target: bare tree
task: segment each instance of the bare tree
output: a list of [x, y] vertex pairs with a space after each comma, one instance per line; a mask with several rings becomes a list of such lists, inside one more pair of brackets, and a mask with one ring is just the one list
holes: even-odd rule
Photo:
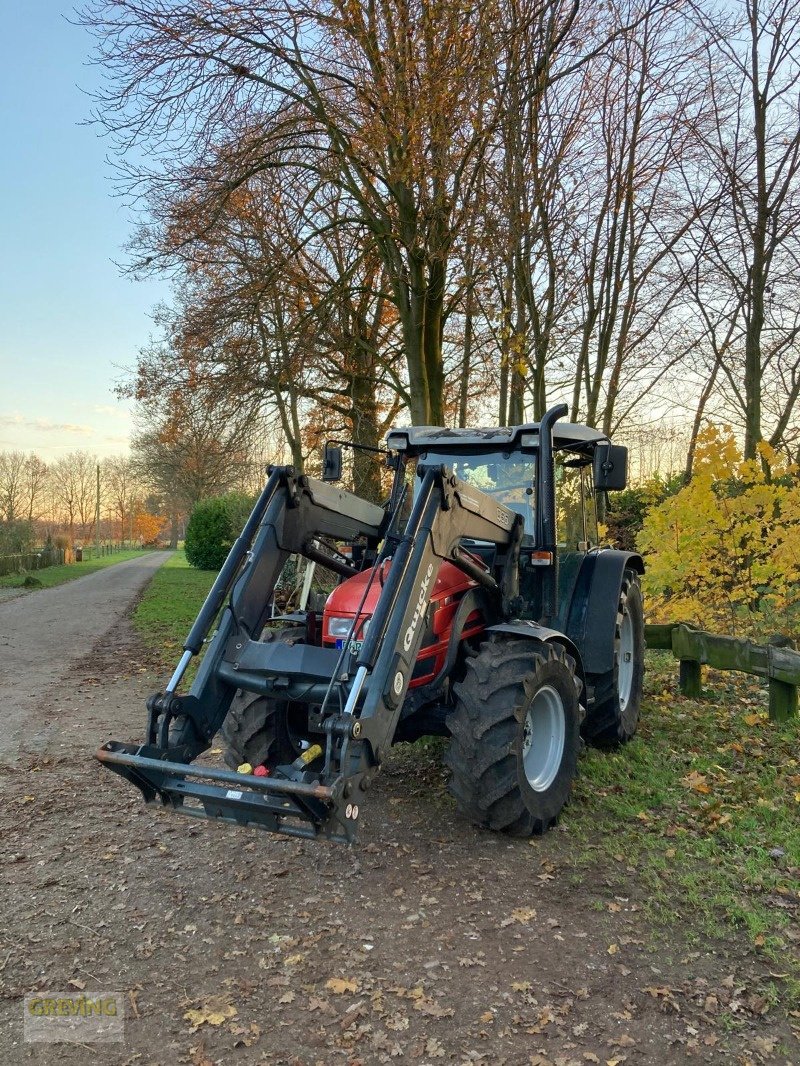
[[[714, 210], [707, 213], [696, 241], [696, 255], [702, 266], [695, 292], [719, 370], [723, 389], [743, 424], [745, 457], [755, 458], [761, 439], [779, 447], [791, 426], [800, 390], [800, 311], [796, 298], [800, 277], [800, 11], [792, 0], [737, 0], [710, 15], [698, 8], [698, 20], [706, 39], [707, 78], [712, 92], [714, 128], [703, 140], [706, 153], [705, 182], [714, 189]], [[769, 397], [769, 428], [764, 428], [765, 396]]]
[[[88, 10], [84, 21], [98, 32], [98, 56], [111, 79], [97, 118], [115, 133], [122, 151], [134, 143], [181, 153], [191, 161], [175, 179], [181, 195], [191, 186], [197, 199], [219, 206], [255, 173], [291, 162], [334, 176], [357, 219], [368, 229], [381, 258], [403, 336], [413, 422], [443, 421], [444, 371], [442, 348], [450, 255], [455, 235], [471, 210], [482, 162], [504, 106], [508, 79], [523, 77], [504, 47], [510, 21], [505, 1], [385, 0], [364, 7], [341, 0], [301, 4], [285, 0], [270, 5], [243, 3], [174, 4], [159, 0], [107, 0]], [[554, 29], [543, 39], [554, 45], [562, 40], [576, 18], [577, 3], [563, 4], [558, 0], [513, 0], [514, 26], [546, 18]], [[170, 176], [162, 167], [157, 173], [129, 170], [135, 188], [147, 184], [169, 200]], [[207, 162], [222, 141], [232, 146], [221, 170]], [[242, 117], [258, 137], [236, 138]], [[546, 51], [531, 62], [534, 71], [547, 65]]]
[[175, 390], [160, 406], [139, 407], [139, 428], [132, 441], [132, 464], [136, 475], [146, 487], [162, 499], [171, 521], [171, 546], [177, 546], [179, 520], [200, 500], [229, 490], [248, 463], [248, 446], [255, 428], [250, 418], [233, 404], [211, 401], [198, 390], [191, 394]]
[[132, 459], [122, 456], [116, 456], [105, 459], [101, 465], [101, 483], [105, 488], [105, 494], [116, 518], [120, 524], [120, 539], [125, 540], [126, 530], [132, 529], [132, 523], [134, 502], [140, 491]]
[[579, 150], [584, 163], [573, 195], [581, 206], [575, 220], [580, 266], [578, 347], [572, 385], [572, 417], [582, 414], [587, 422], [612, 433], [690, 350], [696, 337], [681, 314], [685, 280], [673, 259], [698, 215], [698, 206], [683, 194], [679, 166], [697, 153], [696, 131], [704, 111], [704, 84], [698, 77], [697, 46], [682, 15], [651, 0], [643, 0], [634, 28], [619, 34], [593, 66], [592, 109], [584, 116], [587, 136]]
[[32, 522], [40, 516], [41, 510], [45, 504], [48, 483], [49, 469], [46, 463], [32, 451], [26, 458], [23, 473], [23, 498], [24, 514], [28, 521]]
[[13, 522], [24, 515], [25, 490], [24, 486], [25, 476], [26, 455], [23, 451], [0, 452], [0, 514], [6, 522]]
[[81, 494], [80, 479], [77, 472], [76, 457], [81, 453], [71, 453], [61, 457], [51, 466], [52, 488], [55, 506], [58, 510], [59, 516], [68, 529], [70, 544], [74, 544], [76, 521], [79, 516], [79, 505], [78, 501]]

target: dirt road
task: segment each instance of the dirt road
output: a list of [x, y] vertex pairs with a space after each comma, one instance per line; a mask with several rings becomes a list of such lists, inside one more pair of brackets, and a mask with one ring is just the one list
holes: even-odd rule
[[3, 728], [0, 734], [0, 764], [14, 764], [23, 736], [28, 751], [40, 751], [44, 743], [35, 714], [40, 707], [58, 703], [62, 695], [61, 684], [74, 667], [117, 622], [139, 591], [168, 556], [166, 552], [155, 552], [150, 555], [118, 564], [82, 578], [0, 603], [0, 704], [3, 708]]
[[[294, 841], [192, 821], [144, 806], [131, 788], [98, 767], [91, 754], [102, 740], [141, 737], [145, 696], [164, 681], [148, 666], [126, 620], [61, 679], [56, 700], [40, 679], [24, 687], [40, 694], [32, 746], [25, 732], [15, 764], [0, 769], [3, 860], [0, 882], [0, 1063], [232, 1066], [255, 1063], [277, 1066], [365, 1066], [390, 1062], [577, 1066], [589, 1064], [798, 1063], [800, 1048], [785, 1014], [770, 996], [770, 966], [738, 937], [710, 942], [691, 928], [691, 908], [679, 899], [674, 905], [689, 916], [683, 926], [660, 924], [646, 913], [634, 862], [621, 854], [613, 866], [576, 873], [568, 812], [558, 830], [536, 841], [510, 841], [458, 822], [444, 791], [438, 751], [398, 745], [370, 797], [358, 848]], [[23, 1041], [23, 997], [32, 993], [88, 994], [120, 992], [126, 1015], [123, 1044], [43, 1045]]]

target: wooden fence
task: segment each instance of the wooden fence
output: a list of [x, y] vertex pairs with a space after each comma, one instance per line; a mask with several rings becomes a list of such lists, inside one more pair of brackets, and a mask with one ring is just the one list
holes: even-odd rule
[[49, 548], [36, 552], [22, 553], [6, 556], [0, 556], [0, 576], [13, 573], [34, 571], [55, 565], [62, 565], [65, 561], [65, 553], [63, 549]]
[[679, 662], [679, 681], [681, 693], [696, 699], [702, 695], [702, 665], [708, 665], [715, 669], [736, 671], [767, 678], [769, 682], [769, 717], [775, 720], [784, 720], [798, 714], [798, 687], [800, 683], [800, 653], [793, 648], [771, 643], [760, 645], [747, 640], [711, 634], [684, 623], [674, 623], [662, 625], [645, 625], [645, 638], [649, 649], [670, 650]]

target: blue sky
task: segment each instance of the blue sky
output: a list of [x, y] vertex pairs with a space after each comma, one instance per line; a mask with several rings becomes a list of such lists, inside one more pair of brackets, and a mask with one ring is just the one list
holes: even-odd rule
[[157, 281], [138, 283], [122, 276], [112, 260], [124, 261], [123, 248], [132, 231], [131, 212], [115, 197], [111, 169], [105, 161], [108, 147], [97, 129], [83, 125], [92, 104], [83, 91], [98, 84], [102, 72], [85, 64], [93, 42], [84, 29], [67, 23], [72, 7], [57, 0], [14, 0], [4, 7], [0, 52], [0, 451], [18, 447], [51, 458], [80, 447], [102, 455], [125, 452], [130, 425], [130, 405], [117, 400], [112, 389], [154, 328], [148, 314], [156, 303], [168, 297], [167, 284]]

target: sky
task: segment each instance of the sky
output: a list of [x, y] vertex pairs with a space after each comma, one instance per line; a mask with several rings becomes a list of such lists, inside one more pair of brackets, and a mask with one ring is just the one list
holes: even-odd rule
[[47, 460], [79, 448], [101, 455], [126, 453], [131, 421], [131, 404], [115, 397], [114, 388], [154, 330], [150, 312], [170, 294], [165, 281], [134, 282], [121, 274], [125, 245], [133, 230], [133, 216], [114, 194], [113, 172], [106, 160], [108, 147], [98, 128], [84, 125], [92, 105], [86, 91], [100, 83], [101, 71], [86, 64], [93, 42], [85, 29], [68, 23], [73, 7], [59, 0], [13, 0], [4, 6], [0, 53], [0, 450], [34, 450]]

